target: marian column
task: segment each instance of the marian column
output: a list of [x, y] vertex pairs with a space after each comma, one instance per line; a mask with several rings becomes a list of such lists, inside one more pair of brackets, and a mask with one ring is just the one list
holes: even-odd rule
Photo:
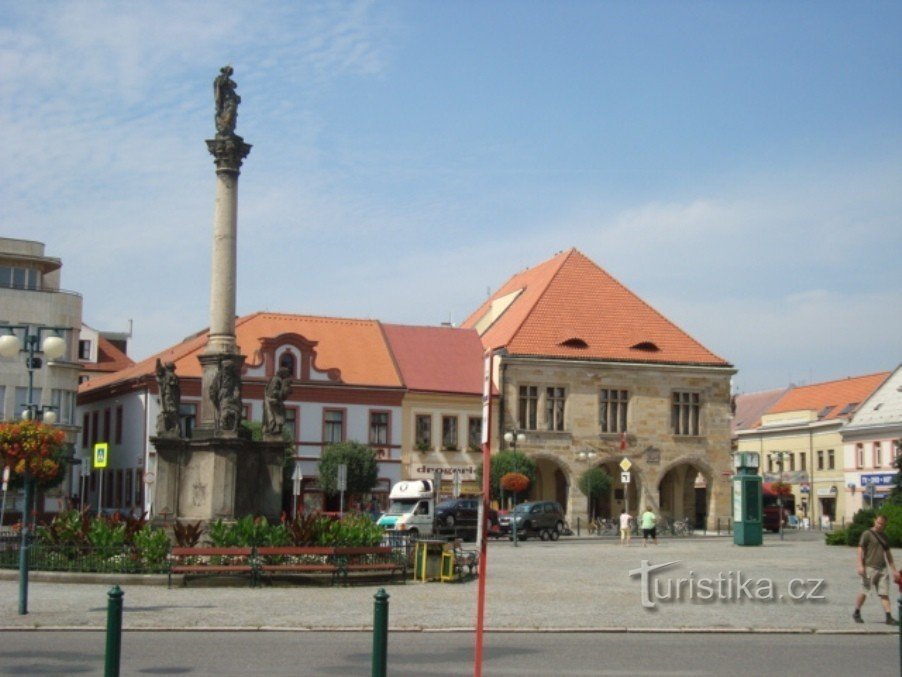
[[214, 81], [215, 117], [216, 137], [205, 142], [215, 161], [217, 179], [214, 218], [212, 254], [209, 340], [200, 360], [203, 370], [201, 408], [196, 432], [200, 437], [237, 435], [242, 413], [240, 390], [240, 375], [244, 357], [240, 355], [235, 336], [237, 261], [237, 192], [240, 167], [252, 148], [235, 131], [238, 104], [242, 101], [235, 91], [237, 85], [231, 78], [234, 69], [226, 65]]

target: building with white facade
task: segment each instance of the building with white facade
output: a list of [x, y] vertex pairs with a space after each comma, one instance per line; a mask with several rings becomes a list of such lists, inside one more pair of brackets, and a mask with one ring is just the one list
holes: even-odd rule
[[[10, 359], [0, 358], [0, 420], [11, 420], [21, 416], [28, 403], [55, 412], [57, 426], [65, 431], [70, 442], [75, 442], [78, 429], [75, 409], [80, 365], [77, 358], [79, 332], [82, 322], [82, 295], [60, 288], [62, 262], [59, 258], [46, 256], [44, 243], [10, 238], [0, 238], [0, 333], [14, 332], [24, 343], [26, 332], [32, 335], [39, 333], [42, 338], [52, 333], [42, 328], [61, 328], [60, 336], [67, 342], [64, 356], [54, 360], [41, 359], [41, 364], [33, 369], [32, 395], [29, 402], [29, 374], [25, 364], [26, 352]], [[56, 511], [68, 485], [66, 481], [61, 488], [40, 496], [37, 511]], [[7, 503], [7, 519], [18, 519], [11, 502]], [[3, 329], [16, 326], [29, 328]]]
[[[338, 510], [338, 498], [324, 495], [317, 482], [317, 463], [324, 449], [335, 442], [356, 441], [373, 447], [379, 459], [379, 482], [375, 494], [386, 495], [392, 483], [401, 480], [401, 411], [404, 386], [378, 321], [307, 316], [260, 312], [236, 320], [236, 341], [246, 360], [241, 374], [244, 420], [262, 422], [264, 389], [279, 367], [288, 368], [293, 385], [286, 401], [286, 426], [303, 473], [301, 504], [308, 510]], [[160, 408], [155, 369], [157, 360], [174, 363], [181, 387], [182, 436], [190, 437], [200, 408], [202, 371], [198, 358], [207, 342], [206, 330], [168, 349], [113, 374], [94, 377], [80, 386], [78, 412], [82, 427], [77, 451], [86, 459], [97, 442], [108, 442], [110, 468], [91, 475], [89, 497], [95, 508], [102, 496], [104, 510], [154, 510], [151, 501], [156, 452], [149, 439], [156, 434], [155, 424]]]
[[894, 485], [897, 471], [895, 463], [902, 451], [902, 364], [860, 405], [849, 421], [841, 430], [847, 496], [845, 510], [845, 518], [849, 521], [860, 508], [879, 507], [886, 498]]

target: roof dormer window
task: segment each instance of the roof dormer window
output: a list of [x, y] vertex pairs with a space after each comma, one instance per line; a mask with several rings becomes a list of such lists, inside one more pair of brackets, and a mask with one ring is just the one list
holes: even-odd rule
[[646, 352], [660, 352], [660, 348], [654, 343], [649, 341], [644, 341], [636, 344], [630, 347], [631, 350], [636, 350]]
[[563, 341], [559, 344], [563, 347], [578, 349], [585, 349], [589, 347], [587, 342], [580, 338], [576, 337], [572, 337]]

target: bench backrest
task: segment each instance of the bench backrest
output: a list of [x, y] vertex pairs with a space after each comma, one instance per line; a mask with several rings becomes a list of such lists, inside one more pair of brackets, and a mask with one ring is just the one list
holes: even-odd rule
[[242, 556], [249, 557], [252, 553], [254, 549], [247, 547], [172, 547], [171, 554], [178, 557], [197, 556]]
[[258, 547], [256, 552], [258, 556], [302, 556], [306, 555], [327, 556], [335, 555], [335, 548], [331, 547], [299, 546], [292, 547], [288, 546], [268, 546], [264, 547]]
[[338, 547], [334, 548], [336, 555], [344, 556], [373, 555], [388, 555], [393, 553], [394, 549], [389, 546], [375, 546], [371, 547]]

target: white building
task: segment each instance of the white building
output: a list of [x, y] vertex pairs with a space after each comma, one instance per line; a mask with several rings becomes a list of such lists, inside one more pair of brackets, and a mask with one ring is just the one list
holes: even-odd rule
[[[27, 334], [40, 334], [40, 340], [53, 333], [41, 327], [62, 328], [60, 334], [66, 343], [66, 351], [62, 357], [51, 361], [42, 358], [41, 366], [34, 367], [31, 402], [28, 395], [29, 378], [25, 351], [10, 359], [0, 358], [0, 420], [12, 420], [22, 415], [27, 404], [37, 405], [45, 410], [52, 409], [56, 416], [56, 425], [65, 431], [70, 442], [75, 442], [78, 429], [75, 408], [80, 366], [77, 358], [79, 332], [82, 318], [82, 295], [60, 289], [62, 261], [58, 258], [46, 256], [44, 243], [10, 238], [0, 238], [0, 333], [14, 332], [24, 343], [25, 329], [2, 329], [11, 326], [28, 327]], [[38, 512], [58, 510], [63, 489], [49, 492], [36, 507]], [[7, 504], [7, 521], [19, 518], [13, 513], [17, 508], [9, 500]]]
[[843, 445], [846, 489], [850, 492], [847, 499], [845, 518], [850, 521], [858, 509], [879, 506], [886, 498], [893, 487], [897, 471], [894, 462], [898, 458], [902, 444], [902, 364], [860, 406], [849, 422], [841, 430]]

